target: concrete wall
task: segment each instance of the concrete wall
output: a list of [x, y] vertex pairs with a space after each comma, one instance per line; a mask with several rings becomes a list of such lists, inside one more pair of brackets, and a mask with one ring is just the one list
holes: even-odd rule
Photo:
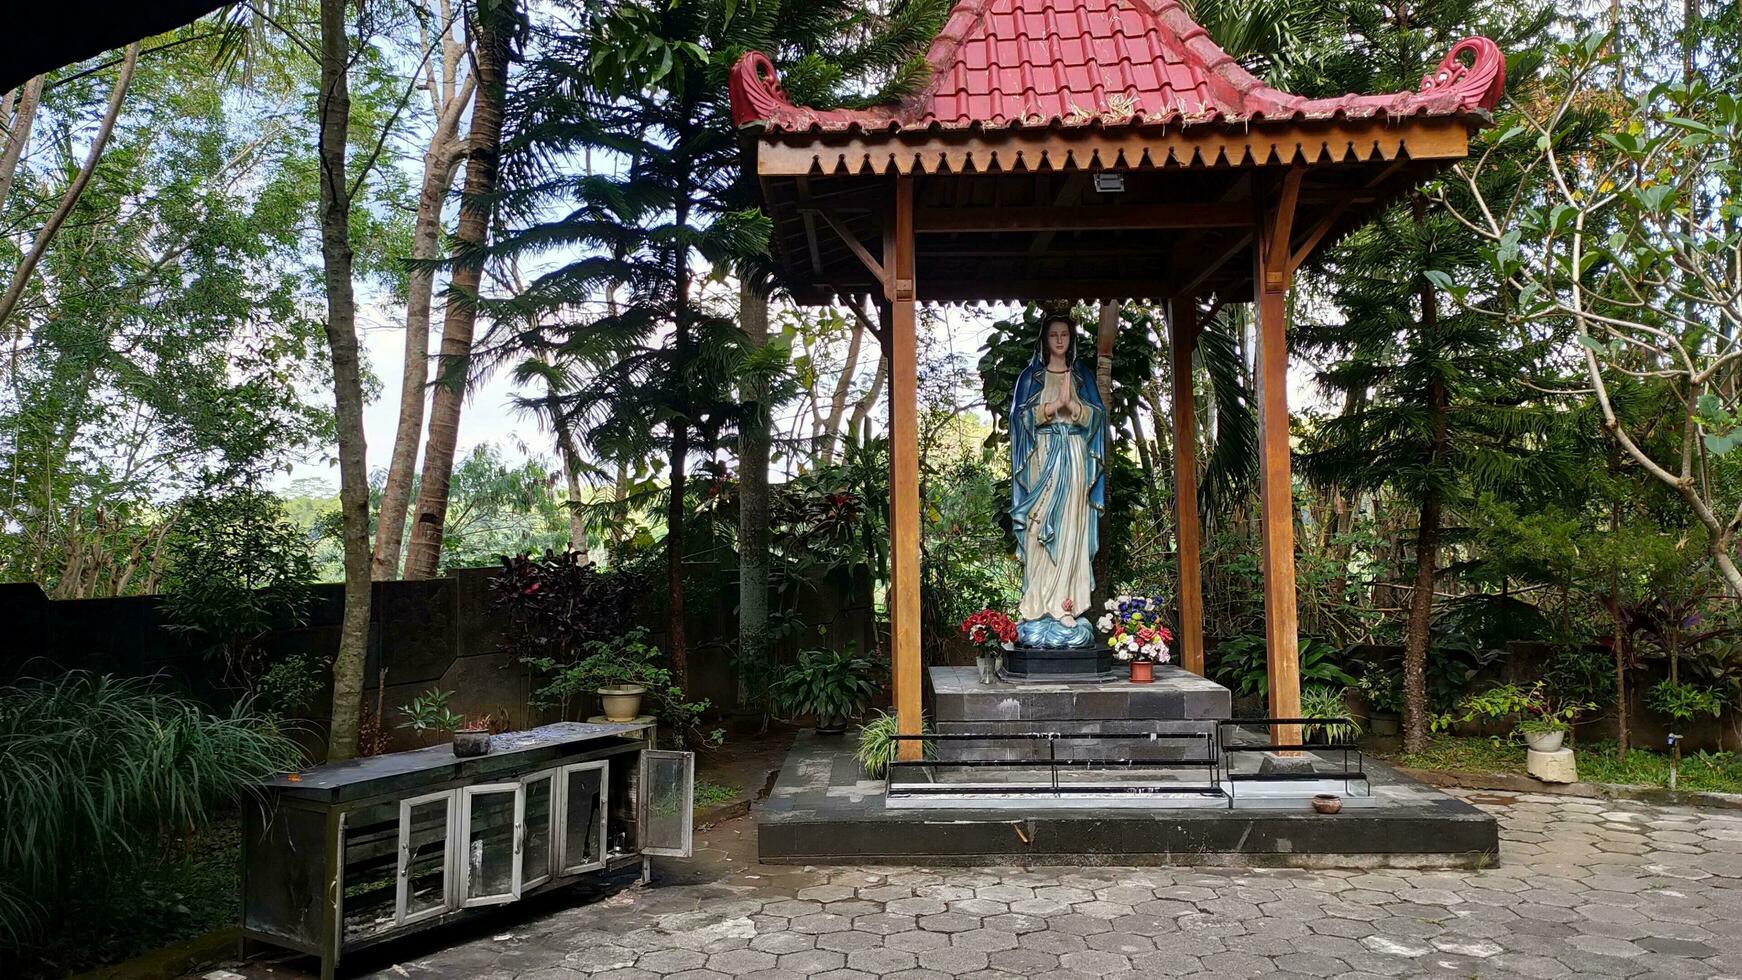
[[[528, 706], [535, 679], [502, 637], [502, 617], [490, 606], [489, 583], [496, 569], [481, 567], [436, 580], [377, 582], [374, 587], [365, 690], [366, 711], [380, 700], [395, 748], [415, 746], [417, 735], [398, 729], [399, 707], [430, 687], [454, 692], [450, 705], [460, 714], [504, 713], [512, 729], [558, 720]], [[76, 669], [127, 676], [156, 676], [221, 711], [233, 703], [237, 692], [225, 685], [220, 667], [184, 636], [166, 626], [159, 596], [52, 601], [34, 584], [0, 584], [0, 620], [7, 638], [0, 642], [0, 683]], [[709, 699], [720, 714], [738, 710], [738, 689], [730, 658], [737, 639], [735, 569], [710, 568], [690, 580], [710, 582], [689, 605], [691, 694]], [[855, 588], [844, 576], [826, 576], [799, 588], [792, 600], [808, 630], [779, 644], [776, 656], [790, 659], [800, 647], [836, 646], [850, 640], [863, 652], [879, 649], [879, 636], [868, 588]], [[337, 649], [343, 604], [342, 585], [319, 584], [305, 624], [274, 630], [263, 641], [276, 657], [306, 653], [327, 664]], [[306, 738], [314, 747], [324, 743], [330, 689], [317, 696]], [[662, 641], [660, 599], [652, 595], [636, 616]], [[595, 706], [583, 703], [576, 713], [591, 714]]]

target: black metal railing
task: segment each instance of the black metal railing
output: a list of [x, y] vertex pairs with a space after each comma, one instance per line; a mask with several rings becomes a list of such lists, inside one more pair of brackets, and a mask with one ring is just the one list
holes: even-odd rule
[[[1341, 726], [1352, 729], [1354, 722], [1346, 718], [1230, 718], [1217, 722], [1217, 739], [1220, 746], [1222, 762], [1221, 779], [1228, 784], [1229, 807], [1236, 805], [1239, 783], [1247, 782], [1342, 782], [1345, 796], [1351, 796], [1356, 785], [1362, 785], [1370, 796], [1370, 782], [1366, 774], [1362, 750], [1352, 741], [1316, 743], [1307, 742], [1275, 743], [1268, 738], [1250, 743], [1241, 743], [1232, 733], [1245, 726], [1263, 726], [1268, 731], [1280, 726], [1329, 729]], [[1311, 771], [1234, 772], [1231, 756], [1248, 753], [1312, 753]], [[1340, 753], [1340, 766], [1334, 769], [1320, 768], [1316, 762], [1323, 754]]]
[[[897, 741], [929, 743], [950, 742], [1046, 742], [1046, 758], [1002, 759], [981, 758], [898, 760], [890, 762], [885, 788], [890, 797], [956, 795], [1039, 795], [1068, 796], [1182, 794], [1224, 797], [1218, 776], [1222, 768], [1215, 727], [1199, 731], [1151, 731], [1131, 733], [1085, 733], [1042, 730], [1023, 732], [958, 732], [893, 736]], [[1183, 759], [1135, 759], [1127, 755], [1059, 757], [1059, 742], [1200, 742], [1202, 752]], [[994, 769], [1046, 769], [1047, 777], [1043, 784], [1002, 783], [995, 786], [966, 786], [944, 782], [911, 782], [898, 780], [897, 775], [921, 770], [932, 775], [941, 768]], [[1158, 782], [1145, 784], [1102, 783], [1086, 784], [1060, 780], [1060, 770], [1097, 769], [1114, 772], [1184, 770], [1203, 773], [1203, 783]]]

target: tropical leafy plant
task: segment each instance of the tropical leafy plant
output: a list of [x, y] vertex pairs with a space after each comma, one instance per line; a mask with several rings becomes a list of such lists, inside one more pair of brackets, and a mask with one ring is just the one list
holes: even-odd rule
[[849, 644], [847, 651], [809, 650], [799, 653], [796, 663], [783, 669], [770, 688], [771, 703], [775, 711], [789, 716], [812, 715], [821, 723], [843, 722], [857, 716], [868, 707], [879, 691], [874, 679], [878, 673], [878, 665], [871, 660], [857, 656]]
[[99, 886], [120, 868], [154, 854], [165, 832], [203, 826], [220, 810], [234, 805], [255, 780], [298, 765], [302, 753], [277, 720], [253, 713], [245, 700], [225, 715], [215, 715], [191, 701], [155, 687], [151, 681], [75, 672], [54, 679], [26, 681], [0, 689], [0, 906], [25, 913], [0, 915], [0, 940], [11, 944], [28, 938], [31, 921], [52, 921], [53, 910], [76, 889]]
[[[1261, 636], [1243, 635], [1218, 643], [1212, 661], [1212, 677], [1247, 697], [1265, 695], [1268, 690], [1268, 672], [1265, 639]], [[1342, 668], [1339, 662], [1343, 653], [1325, 641], [1310, 637], [1302, 637], [1299, 644], [1300, 674], [1303, 685], [1316, 683], [1344, 688], [1355, 686], [1358, 682]]]
[[1344, 720], [1303, 726], [1303, 735], [1310, 739], [1321, 733], [1327, 741], [1336, 744], [1354, 742], [1362, 733], [1362, 727], [1350, 717], [1345, 700], [1347, 689], [1324, 684], [1314, 684], [1305, 686], [1301, 692], [1302, 718]]
[[[896, 737], [898, 730], [898, 717], [893, 711], [878, 710], [873, 717], [861, 727], [855, 752], [855, 756], [865, 774], [872, 779], [883, 778], [887, 773], [890, 764], [897, 759], [901, 742]], [[936, 743], [930, 740], [921, 741], [924, 758], [931, 759], [936, 757]], [[930, 728], [922, 717], [921, 734], [930, 734]]]
[[1702, 714], [1717, 718], [1722, 711], [1722, 700], [1718, 692], [1709, 688], [1683, 682], [1666, 680], [1653, 686], [1647, 694], [1647, 705], [1654, 710], [1683, 724], [1693, 721]]
[[407, 719], [397, 727], [423, 733], [435, 732], [450, 733], [461, 727], [464, 719], [449, 707], [453, 691], [442, 691], [432, 688], [415, 697], [411, 702], [398, 709]]
[[1441, 713], [1430, 721], [1434, 732], [1445, 731], [1458, 722], [1466, 723], [1479, 719], [1494, 721], [1511, 721], [1514, 733], [1529, 734], [1570, 731], [1580, 714], [1595, 708], [1595, 704], [1560, 698], [1549, 694], [1545, 682], [1539, 681], [1527, 688], [1515, 683], [1501, 684], [1468, 696], [1459, 703], [1458, 712]]

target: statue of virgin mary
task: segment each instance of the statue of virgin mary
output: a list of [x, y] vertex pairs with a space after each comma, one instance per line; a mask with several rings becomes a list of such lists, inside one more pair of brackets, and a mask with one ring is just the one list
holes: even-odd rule
[[1094, 584], [1092, 564], [1098, 545], [1098, 525], [1105, 499], [1106, 411], [1092, 371], [1075, 357], [1075, 328], [1068, 318], [1054, 314], [1043, 322], [1033, 358], [1018, 379], [1012, 404], [1012, 517], [1023, 574], [1017, 645], [1035, 648], [1068, 649], [1092, 647], [1094, 638], [1090, 620], [1090, 597]]

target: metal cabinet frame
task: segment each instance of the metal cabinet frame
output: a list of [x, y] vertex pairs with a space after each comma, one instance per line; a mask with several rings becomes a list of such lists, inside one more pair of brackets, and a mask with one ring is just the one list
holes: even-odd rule
[[[436, 778], [419, 784], [412, 765], [384, 791], [321, 799], [329, 784], [311, 779], [331, 766], [263, 783], [261, 797], [245, 810], [242, 944], [263, 943], [319, 957], [322, 980], [332, 980], [341, 957], [376, 944], [480, 914], [538, 892], [570, 884], [583, 875], [640, 864], [644, 882], [651, 875], [651, 856], [690, 856], [694, 755], [651, 749], [652, 725], [584, 725], [566, 723], [546, 729], [604, 730], [589, 740], [583, 730], [554, 754], [528, 755], [523, 766], [498, 757], [493, 767], [469, 767], [420, 749]], [[361, 936], [345, 937], [347, 820], [361, 810], [393, 804], [397, 812], [391, 923]], [[469, 899], [471, 801], [491, 792], [514, 794], [512, 889], [507, 893]], [[414, 808], [445, 799], [444, 900], [440, 907], [411, 912], [413, 857], [411, 847]], [[600, 782], [597, 861], [565, 869], [567, 774], [598, 770]], [[648, 792], [655, 766], [679, 766], [681, 841], [651, 838]], [[527, 837], [527, 788], [549, 779], [548, 873], [542, 878], [524, 878]], [[633, 812], [634, 847], [617, 855], [610, 852], [612, 825], [610, 802], [612, 768], [631, 764], [636, 796]]]

